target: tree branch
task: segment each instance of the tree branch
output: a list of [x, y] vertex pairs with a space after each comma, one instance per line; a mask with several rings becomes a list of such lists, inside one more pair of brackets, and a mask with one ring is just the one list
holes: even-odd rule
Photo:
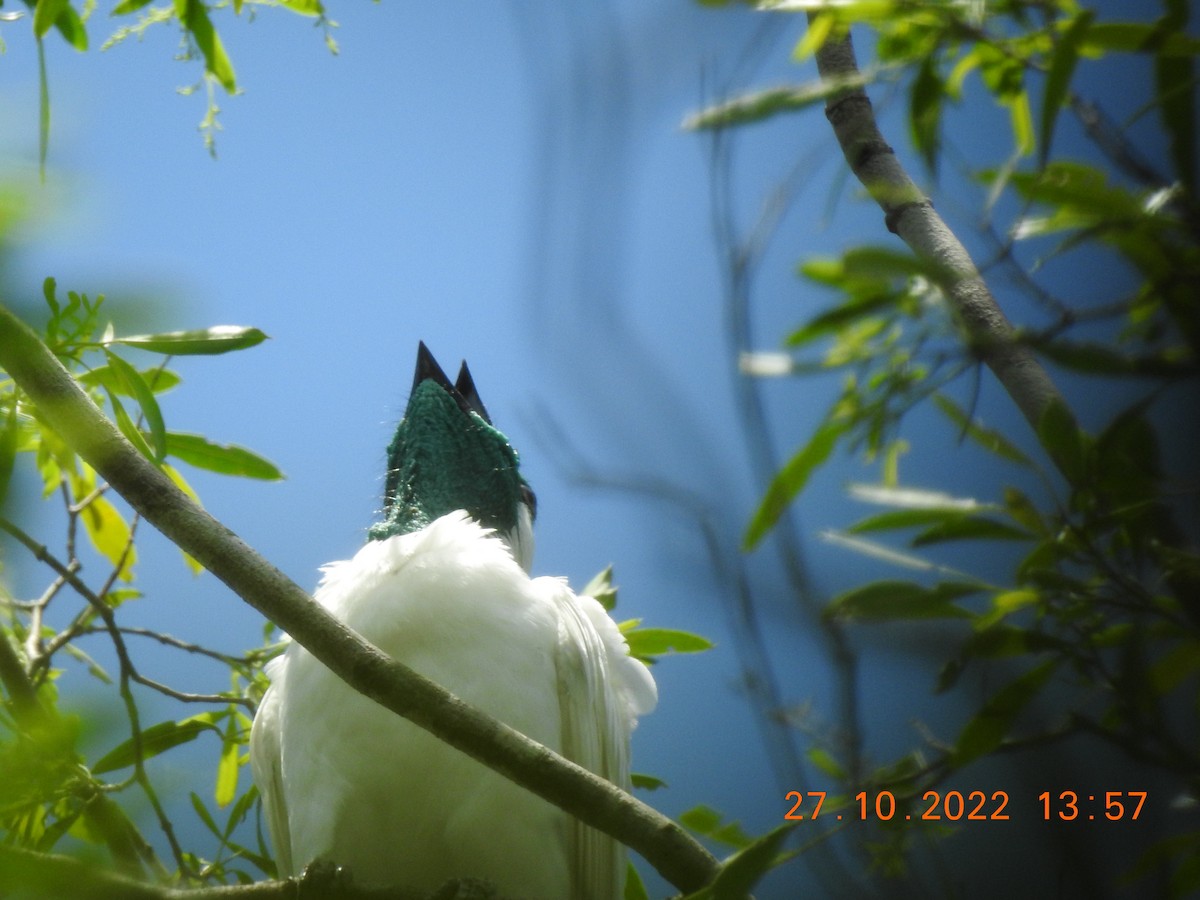
[[[1036, 432], [1046, 407], [1061, 394], [1028, 346], [1017, 340], [1014, 330], [962, 244], [934, 209], [931, 202], [911, 179], [880, 132], [870, 101], [863, 87], [853, 87], [832, 96], [826, 101], [826, 113], [850, 168], [884, 212], [888, 229], [905, 241], [918, 258], [948, 273], [943, 285], [972, 350], [989, 366]], [[820, 77], [831, 82], [862, 83], [849, 33], [842, 39], [828, 41], [815, 53]]]
[[142, 516], [355, 689], [570, 814], [632, 847], [674, 886], [688, 893], [710, 882], [719, 868], [715, 859], [679, 825], [618, 788], [500, 722], [472, 708], [436, 684], [393, 659], [336, 620], [302, 589], [186, 496], [154, 464], [139, 454], [101, 413], [33, 331], [0, 306], [0, 364], [37, 406], [40, 416]]

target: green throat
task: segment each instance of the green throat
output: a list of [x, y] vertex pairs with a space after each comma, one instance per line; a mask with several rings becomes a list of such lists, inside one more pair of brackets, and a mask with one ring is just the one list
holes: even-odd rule
[[481, 524], [505, 535], [517, 530], [522, 503], [533, 517], [534, 496], [519, 472], [519, 457], [504, 435], [492, 425], [464, 361], [456, 383], [451, 383], [426, 347], [420, 343], [413, 387], [403, 418], [388, 449], [388, 468], [385, 485], [383, 520], [370, 527], [369, 539], [376, 540], [416, 531], [449, 512], [462, 509]]

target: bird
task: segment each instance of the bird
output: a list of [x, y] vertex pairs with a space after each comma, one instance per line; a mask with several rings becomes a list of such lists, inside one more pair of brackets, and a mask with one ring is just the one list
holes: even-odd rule
[[[658, 689], [646, 664], [633, 656], [615, 621], [594, 597], [573, 592], [564, 578], [531, 576], [536, 498], [520, 471], [518, 454], [492, 422], [464, 360], [453, 384], [421, 341], [411, 393], [388, 451], [382, 512], [353, 558], [323, 566], [314, 600], [389, 655], [446, 688], [460, 698], [623, 789], [630, 789], [630, 738], [638, 719], [656, 707]], [[281, 878], [300, 874], [313, 862], [345, 867], [356, 882], [433, 891], [455, 879], [482, 879], [503, 895], [541, 900], [616, 900], [622, 896], [627, 864], [623, 846], [358, 693], [294, 641], [266, 667], [270, 683], [257, 708], [250, 734], [250, 761]]]

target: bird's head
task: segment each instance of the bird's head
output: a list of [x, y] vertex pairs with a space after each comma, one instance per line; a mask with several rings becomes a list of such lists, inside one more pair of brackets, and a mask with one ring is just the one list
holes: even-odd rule
[[520, 473], [518, 456], [503, 433], [493, 426], [464, 361], [456, 381], [452, 384], [422, 341], [419, 346], [414, 383], [403, 418], [388, 449], [388, 468], [385, 485], [383, 520], [370, 527], [369, 539], [376, 540], [419, 530], [443, 515], [461, 508], [482, 525], [493, 529], [508, 542], [515, 559], [528, 570], [532, 549], [532, 522], [536, 508], [534, 495]]

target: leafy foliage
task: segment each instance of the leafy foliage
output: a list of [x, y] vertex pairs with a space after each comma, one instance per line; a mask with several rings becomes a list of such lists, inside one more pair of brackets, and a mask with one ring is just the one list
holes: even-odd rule
[[[0, 593], [0, 682], [9, 701], [0, 710], [0, 842], [7, 846], [46, 852], [80, 843], [107, 848], [125, 874], [196, 885], [254, 881], [253, 869], [273, 873], [274, 867], [261, 843], [253, 849], [235, 841], [234, 832], [254, 808], [255, 789], [238, 787], [255, 697], [265, 686], [260, 668], [270, 649], [232, 657], [157, 632], [122, 624], [123, 607], [142, 598], [136, 587], [138, 520], [127, 513], [92, 469], [48, 426], [36, 405], [7, 377], [0, 379], [0, 446], [5, 447], [0, 489], [6, 489], [17, 465], [27, 464], [41, 476], [43, 499], [61, 501], [66, 532], [65, 550], [57, 552], [3, 516], [0, 528], [48, 569], [49, 582], [39, 596], [24, 600]], [[105, 408], [136, 448], [194, 495], [174, 461], [241, 477], [280, 478], [279, 469], [251, 451], [168, 430], [159, 397], [181, 381], [169, 367], [174, 353], [211, 354], [251, 347], [266, 337], [255, 329], [221, 327], [179, 334], [121, 337], [105, 322], [103, 299], [70, 292], [62, 299], [52, 278], [46, 280], [43, 292], [48, 314], [42, 333], [46, 343], [97, 405]], [[211, 733], [219, 744], [211, 804], [192, 794], [193, 812], [214, 836], [217, 853], [205, 859], [177, 843], [174, 826], [147, 763], [153, 759]], [[146, 640], [215, 659], [230, 670], [230, 691], [211, 695], [185, 693], [141, 675], [131, 643]], [[125, 736], [97, 754], [83, 751], [80, 719], [63, 711], [58, 687], [74, 666], [81, 664], [125, 714]], [[135, 686], [208, 711], [147, 725], [143, 720], [144, 699]], [[135, 792], [148, 804], [173, 855], [170, 864], [160, 859], [130, 812]], [[82, 639], [97, 634], [107, 636], [118, 671], [112, 674], [81, 647]], [[117, 352], [126, 346], [162, 356], [157, 364], [141, 370]], [[84, 567], [76, 537], [80, 527], [106, 568]]]
[[[978, 220], [997, 253], [983, 268], [990, 284], [1016, 284], [1003, 306], [1033, 311], [1014, 336], [1061, 373], [1122, 385], [1128, 401], [1089, 432], [1067, 400], [1050, 400], [1036, 425], [1037, 453], [1020, 438], [987, 426], [957, 402], [957, 383], [980, 365], [947, 303], [950, 274], [891, 248], [854, 247], [835, 259], [804, 260], [799, 273], [835, 299], [795, 328], [785, 342], [791, 359], [773, 374], [843, 373], [841, 393], [809, 436], [781, 467], [745, 530], [746, 547], [756, 547], [839, 450], [884, 462], [882, 483], [853, 489], [856, 498], [886, 507], [828, 537], [840, 545], [924, 573], [919, 581], [889, 578], [853, 588], [830, 601], [826, 616], [849, 623], [932, 622], [958, 636], [935, 687], [951, 691], [969, 670], [989, 673], [990, 691], [954, 738], [935, 741], [869, 775], [871, 785], [911, 798], [988, 755], [1087, 736], [1172, 779], [1183, 801], [1200, 795], [1200, 557], [1195, 550], [1195, 472], [1169, 471], [1161, 445], [1171, 437], [1170, 404], [1196, 394], [1200, 346], [1200, 202], [1195, 131], [1195, 59], [1200, 43], [1187, 33], [1188, 4], [1165, 0], [1157, 20], [1102, 19], [1102, 10], [1070, 0], [951, 4], [872, 0], [777, 0], [761, 7], [807, 14], [808, 27], [792, 56], [802, 61], [856, 27], [868, 29], [876, 55], [864, 78], [899, 83], [906, 92], [910, 141], [934, 181], [946, 156], [948, 111], [981, 93], [1008, 115], [1008, 147], [1001, 165], [970, 172], [985, 199]], [[898, 459], [922, 443], [905, 430], [910, 414], [929, 405], [942, 413], [952, 431], [989, 454], [1013, 482], [997, 498], [951, 497], [901, 484]], [[1153, 117], [1169, 148], [1169, 174], [1144, 162], [1134, 141], [1079, 89], [1080, 72], [1132, 54], [1150, 58], [1155, 78], [1138, 117]], [[842, 85], [819, 81], [748, 92], [689, 118], [692, 128], [730, 128], [805, 109], [814, 98], [843, 95]], [[1059, 297], [1045, 271], [1070, 264], [1133, 274], [1085, 305]], [[1180, 896], [1200, 886], [1195, 866], [1184, 861], [1200, 849], [1200, 833], [1170, 834], [1136, 870], [1174, 866], [1173, 892]], [[985, 557], [1013, 561], [1005, 580], [966, 574], [924, 555], [957, 553], [970, 565]], [[1087, 161], [1055, 155], [1068, 109], [1096, 152]], [[847, 780], [855, 767], [816, 747], [824, 774]], [[1053, 691], [1061, 716], [1028, 716]], [[886, 864], [898, 874], [906, 871], [902, 854]], [[1002, 213], [1012, 218], [1003, 234], [993, 224]]]

